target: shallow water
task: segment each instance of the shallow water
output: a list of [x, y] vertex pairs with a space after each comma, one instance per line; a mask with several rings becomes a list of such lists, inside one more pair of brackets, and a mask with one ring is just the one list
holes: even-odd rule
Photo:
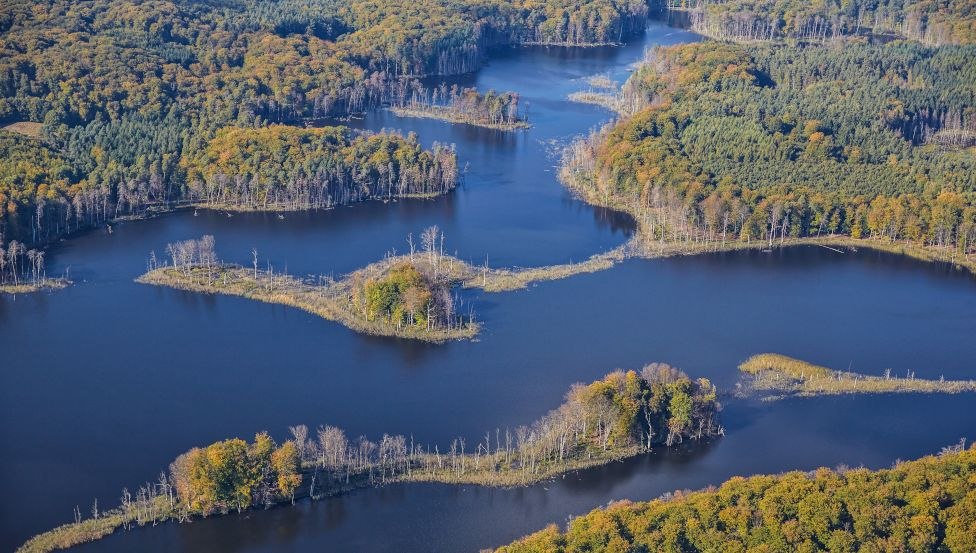
[[[224, 260], [249, 264], [251, 248], [293, 274], [342, 274], [407, 246], [404, 237], [434, 223], [446, 230], [448, 250], [480, 264], [525, 266], [578, 260], [622, 243], [632, 232], [628, 217], [582, 204], [564, 191], [554, 179], [551, 149], [610, 117], [604, 110], [563, 100], [589, 75], [606, 72], [621, 82], [646, 45], [692, 40], [689, 34], [655, 24], [642, 40], [618, 49], [523, 48], [502, 52], [483, 70], [460, 80], [483, 89], [516, 90], [528, 104], [532, 130], [511, 134], [377, 112], [353, 125], [416, 131], [424, 143], [453, 142], [470, 169], [460, 190], [437, 200], [370, 203], [319, 213], [272, 215], [182, 212], [71, 238], [49, 254], [54, 273], [67, 269], [79, 284], [55, 293], [0, 299], [0, 444], [0, 491], [17, 500], [0, 503], [0, 550], [13, 549], [30, 535], [70, 520], [76, 503], [86, 513], [93, 497], [113, 507], [121, 490], [151, 479], [179, 453], [193, 446], [265, 430], [282, 439], [289, 424], [337, 424], [353, 436], [404, 433], [433, 444], [529, 422], [557, 405], [572, 382], [593, 380], [613, 369], [664, 360], [727, 387], [735, 383], [735, 365], [754, 352], [773, 351], [864, 373], [915, 370], [919, 377], [973, 378], [976, 353], [976, 281], [941, 267], [871, 252], [841, 254], [813, 247], [656, 260], [631, 260], [613, 269], [502, 294], [466, 293], [485, 329], [477, 341], [433, 345], [364, 336], [297, 310], [229, 297], [212, 297], [135, 284], [151, 249], [161, 254], [167, 242], [213, 233]], [[731, 402], [722, 417], [729, 435], [708, 447], [661, 453], [523, 489], [503, 490], [435, 485], [397, 485], [320, 502], [120, 534], [83, 549], [126, 551], [458, 551], [495, 545], [619, 498], [647, 499], [669, 490], [717, 484], [731, 475], [839, 464], [882, 466], [937, 450], [976, 429], [973, 395], [829, 398], [762, 404]]]

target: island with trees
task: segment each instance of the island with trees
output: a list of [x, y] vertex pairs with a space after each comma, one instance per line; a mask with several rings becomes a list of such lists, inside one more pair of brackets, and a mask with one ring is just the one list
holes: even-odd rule
[[528, 268], [493, 268], [475, 265], [444, 252], [445, 235], [437, 226], [426, 227], [416, 240], [412, 233], [407, 237], [408, 254], [389, 253], [383, 259], [337, 279], [325, 275], [293, 276], [262, 263], [256, 250], [252, 250], [250, 266], [228, 264], [218, 260], [213, 235], [168, 244], [163, 258], [150, 251], [147, 272], [136, 279], [140, 283], [167, 287], [198, 293], [230, 295], [298, 308], [361, 333], [434, 342], [473, 338], [480, 330], [472, 305], [466, 305], [462, 298], [453, 292], [456, 287], [483, 289], [487, 292], [500, 292], [521, 289], [534, 282], [566, 278], [573, 275], [604, 270], [631, 255], [631, 242], [580, 262]]
[[168, 260], [160, 263], [154, 252], [150, 254], [149, 271], [136, 280], [141, 283], [164, 286], [194, 292], [240, 296], [249, 299], [295, 307], [326, 319], [336, 321], [360, 333], [437, 342], [474, 337], [480, 329], [472, 311], [465, 312], [462, 300], [452, 293], [459, 276], [450, 259], [445, 259], [436, 248], [439, 231], [434, 226], [424, 234], [425, 252], [403, 258], [388, 258], [337, 280], [322, 276], [299, 278], [275, 270], [270, 264], [262, 267], [256, 250], [252, 251], [253, 265], [247, 267], [223, 263], [216, 256], [214, 238], [210, 235], [167, 245]]
[[742, 389], [749, 393], [769, 394], [763, 399], [777, 399], [790, 396], [809, 396], [866, 393], [951, 393], [976, 392], [976, 380], [956, 381], [942, 378], [935, 380], [916, 378], [914, 372], [909, 371], [903, 376], [893, 375], [890, 369], [885, 370], [883, 375], [875, 376], [831, 369], [779, 354], [765, 353], [752, 356], [739, 366], [740, 371], [748, 377]]
[[640, 228], [641, 241], [647, 255], [807, 243], [876, 248], [976, 269], [976, 122], [972, 111], [976, 98], [971, 76], [976, 69], [976, 46], [926, 46], [910, 42], [881, 44], [845, 43], [843, 48], [763, 43], [744, 45], [708, 41], [654, 49], [619, 92], [613, 103], [621, 107], [621, 119], [572, 144], [564, 153], [560, 179], [585, 200], [632, 213]]
[[405, 92], [397, 96], [391, 111], [400, 117], [422, 117], [506, 131], [530, 128], [527, 118], [519, 109], [519, 94], [512, 92], [496, 93], [493, 89], [483, 94], [472, 88], [463, 88], [453, 84], [450, 88], [444, 82], [440, 86], [429, 89], [418, 84], [410, 88], [409, 95]]
[[571, 520], [564, 531], [554, 524], [539, 532], [497, 549], [496, 553], [577, 553], [599, 551], [818, 551], [848, 552], [863, 551], [942, 551], [960, 553], [972, 551], [976, 529], [976, 447], [965, 448], [962, 442], [937, 454], [879, 470], [841, 468], [733, 478], [716, 488], [693, 492], [679, 491], [645, 502], [620, 501]]
[[178, 456], [160, 476], [134, 491], [122, 490], [119, 506], [82, 521], [79, 513], [75, 521], [32, 538], [19, 549], [19, 553], [41, 553], [95, 540], [119, 530], [167, 521], [184, 522], [193, 518], [293, 502], [300, 497], [318, 499], [356, 488], [406, 482], [470, 483], [491, 486], [520, 486], [535, 483], [563, 473], [604, 464], [682, 442], [711, 439], [724, 434], [718, 420], [719, 405], [715, 388], [706, 378], [692, 379], [669, 365], [654, 362], [638, 372], [617, 370], [590, 384], [575, 384], [567, 393], [565, 402], [532, 424], [512, 429], [493, 429], [471, 442], [460, 436], [443, 449], [400, 435], [385, 435], [376, 443], [363, 436], [352, 440], [339, 427], [321, 426], [312, 435], [304, 424], [290, 428], [291, 438], [279, 444], [267, 432], [259, 432], [251, 442], [234, 438], [190, 450]]

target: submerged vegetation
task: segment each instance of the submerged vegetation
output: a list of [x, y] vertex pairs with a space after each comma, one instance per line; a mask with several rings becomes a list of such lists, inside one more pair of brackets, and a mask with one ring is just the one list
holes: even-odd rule
[[903, 377], [893, 376], [889, 368], [882, 376], [872, 376], [846, 371], [834, 370], [778, 354], [765, 353], [752, 356], [740, 365], [739, 369], [749, 377], [745, 388], [750, 391], [773, 394], [766, 399], [773, 399], [789, 395], [804, 396], [829, 395], [860, 393], [889, 393], [898, 392], [929, 393], [949, 393], [976, 392], [976, 380], [963, 381], [918, 379], [911, 370]]
[[397, 97], [392, 110], [397, 115], [411, 117], [425, 117], [501, 130], [515, 130], [529, 127], [526, 116], [519, 111], [519, 94], [512, 92], [497, 93], [492, 89], [483, 95], [473, 88], [461, 88], [454, 84], [449, 88], [443, 82], [441, 86], [428, 89], [420, 85], [412, 87], [408, 97], [405, 90]]
[[771, 246], [804, 239], [829, 237], [928, 250], [925, 255], [973, 267], [976, 248], [976, 156], [966, 133], [976, 137], [972, 109], [976, 102], [971, 76], [976, 69], [976, 46], [929, 47], [901, 42], [879, 45], [850, 43], [841, 48], [705, 42], [655, 49], [614, 100], [625, 107], [621, 120], [572, 145], [565, 151], [560, 178], [587, 201], [628, 211], [637, 219], [645, 245], [684, 244], [690, 249], [709, 244], [718, 249], [735, 242]]
[[820, 469], [810, 472], [791, 472], [774, 476], [734, 477], [715, 489], [693, 492], [677, 492], [649, 502], [617, 502], [571, 520], [564, 532], [555, 525], [498, 549], [498, 553], [566, 553], [602, 551], [819, 551], [845, 552], [866, 551], [941, 551], [962, 553], [971, 551], [976, 533], [976, 447], [964, 450], [963, 443], [944, 449], [941, 454], [895, 465], [892, 469]]
[[97, 539], [118, 529], [229, 512], [293, 501], [299, 496], [320, 498], [354, 488], [406, 481], [428, 481], [505, 486], [526, 485], [569, 471], [599, 465], [687, 440], [704, 440], [724, 433], [716, 418], [719, 408], [715, 387], [706, 379], [693, 380], [677, 369], [664, 364], [650, 364], [639, 372], [618, 370], [591, 384], [575, 384], [568, 392], [564, 403], [532, 424], [503, 432], [497, 429], [470, 443], [460, 436], [443, 450], [400, 435], [386, 435], [377, 443], [362, 437], [351, 441], [339, 427], [320, 426], [312, 438], [306, 425], [290, 427], [292, 438], [279, 445], [265, 432], [258, 433], [251, 443], [236, 438], [193, 449], [179, 456], [156, 481], [146, 483], [134, 495], [123, 489], [120, 506], [90, 519], [76, 521], [32, 538], [18, 550], [22, 553], [41, 553]]

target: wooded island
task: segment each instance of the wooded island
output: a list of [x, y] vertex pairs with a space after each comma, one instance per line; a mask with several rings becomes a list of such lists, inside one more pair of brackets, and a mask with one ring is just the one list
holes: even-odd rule
[[32, 538], [17, 551], [21, 553], [46, 552], [98, 539], [120, 529], [172, 520], [183, 522], [192, 518], [253, 508], [265, 508], [303, 496], [317, 499], [355, 488], [414, 481], [510, 486], [526, 485], [574, 470], [600, 465], [685, 441], [710, 439], [724, 433], [718, 421], [719, 404], [715, 387], [705, 378], [693, 380], [670, 365], [655, 363], [637, 371], [615, 371], [589, 385], [577, 384], [570, 389], [563, 404], [530, 425], [505, 430], [495, 429], [472, 441], [459, 437], [443, 450], [401, 435], [384, 435], [378, 443], [363, 437], [351, 441], [339, 427], [320, 426], [313, 437], [305, 425], [290, 427], [292, 437], [279, 445], [265, 432], [258, 433], [251, 443], [234, 438], [191, 450], [177, 457], [156, 481], [147, 483], [133, 494], [123, 489], [120, 506], [87, 520], [78, 520]]

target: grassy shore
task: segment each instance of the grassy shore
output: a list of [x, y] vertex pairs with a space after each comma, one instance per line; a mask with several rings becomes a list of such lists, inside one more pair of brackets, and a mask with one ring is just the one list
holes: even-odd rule
[[775, 399], [786, 396], [811, 396], [862, 393], [949, 393], [976, 392], [976, 381], [931, 380], [915, 378], [911, 373], [904, 377], [892, 376], [888, 370], [884, 376], [874, 376], [845, 371], [839, 371], [779, 354], [763, 353], [751, 357], [739, 366], [740, 371], [750, 376], [745, 389], [769, 395], [766, 399]]
[[45, 278], [35, 282], [25, 282], [14, 284], [10, 283], [4, 284], [0, 284], [0, 293], [5, 293], [14, 295], [32, 293], [48, 290], [56, 290], [65, 288], [73, 282], [65, 278]]
[[504, 131], [512, 131], [530, 128], [530, 124], [523, 120], [498, 123], [472, 116], [447, 107], [437, 106], [420, 106], [411, 108], [393, 107], [389, 108], [394, 114], [400, 117], [425, 118], [435, 119], [458, 124], [463, 124]]

